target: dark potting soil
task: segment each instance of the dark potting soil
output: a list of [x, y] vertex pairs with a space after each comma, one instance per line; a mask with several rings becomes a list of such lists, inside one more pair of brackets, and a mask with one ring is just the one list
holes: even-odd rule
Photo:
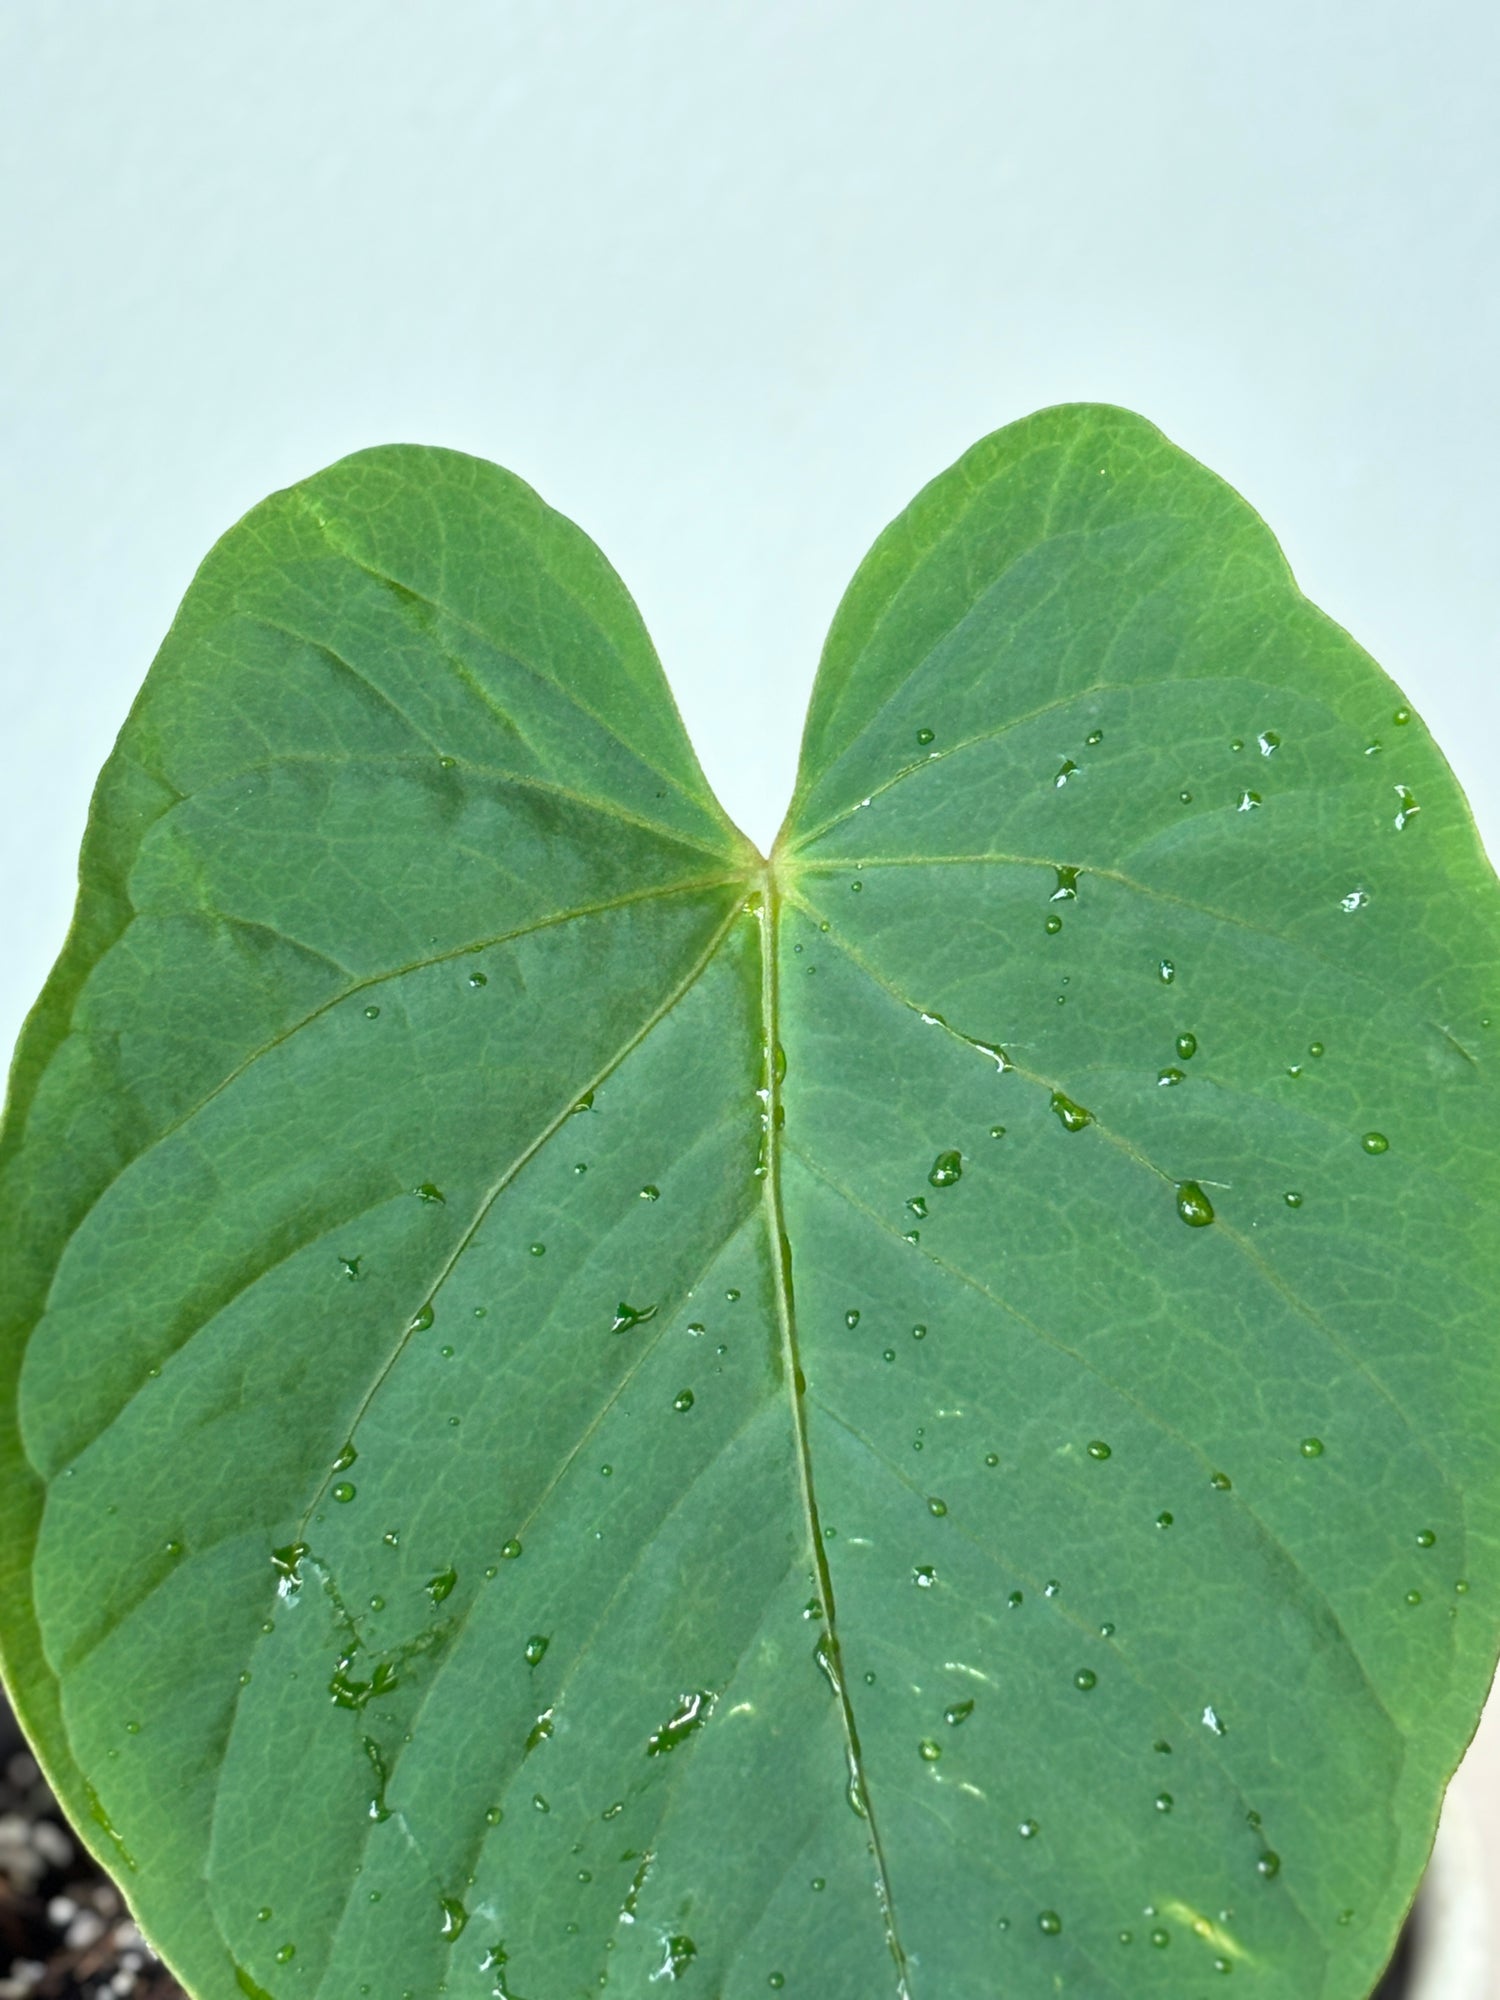
[[[183, 1990], [149, 1949], [127, 1913], [118, 1891], [86, 1849], [73, 1837], [8, 1708], [0, 1698], [0, 2000], [186, 2000]], [[1409, 1924], [1393, 1961], [1371, 2000], [1403, 2000], [1409, 1989], [1413, 1926]]]

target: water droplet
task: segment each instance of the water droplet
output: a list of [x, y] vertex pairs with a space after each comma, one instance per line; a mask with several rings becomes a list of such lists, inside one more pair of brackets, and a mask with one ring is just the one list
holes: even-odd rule
[[666, 1939], [666, 1956], [655, 1977], [676, 1980], [681, 1978], [697, 1953], [697, 1947], [687, 1935], [672, 1935]]
[[546, 1247], [544, 1243], [537, 1241], [530, 1244], [529, 1249], [530, 1254], [534, 1257], [543, 1257], [546, 1253]]
[[1237, 811], [1241, 813], [1249, 812], [1259, 808], [1263, 803], [1261, 795], [1253, 790], [1247, 789], [1241, 792], [1237, 804]]
[[1062, 918], [1058, 915], [1052, 914], [1045, 919], [1044, 928], [1049, 935], [1059, 934], [1063, 926]]
[[1096, 1460], [1107, 1460], [1111, 1455], [1111, 1447], [1105, 1441], [1096, 1439], [1087, 1444], [1087, 1452], [1090, 1457]]
[[424, 1586], [434, 1606], [444, 1601], [452, 1592], [458, 1581], [456, 1567], [450, 1566], [431, 1577]]
[[1077, 772], [1078, 768], [1074, 760], [1064, 758], [1061, 766], [1054, 779], [1054, 788], [1061, 789], [1066, 785], [1070, 777]]
[[343, 1276], [350, 1281], [357, 1281], [360, 1276], [360, 1268], [363, 1258], [358, 1256], [353, 1258], [340, 1257], [338, 1261], [342, 1269]]
[[523, 1551], [523, 1546], [519, 1539], [511, 1538], [501, 1545], [500, 1554], [503, 1559], [510, 1560], [518, 1559]]
[[1007, 1129], [1002, 1125], [995, 1125], [990, 1128], [989, 1135], [992, 1139], [999, 1139], [1004, 1137]]
[[417, 1198], [426, 1203], [445, 1203], [445, 1195], [434, 1183], [428, 1182], [420, 1185], [413, 1191]]
[[1398, 726], [1406, 726], [1411, 720], [1411, 712], [1409, 708], [1402, 706], [1396, 709], [1393, 714], [1393, 722]]
[[916, 739], [919, 745], [926, 746], [934, 741], [934, 732], [929, 728], [924, 727], [917, 730]]
[[957, 1150], [948, 1150], [938, 1154], [927, 1177], [930, 1184], [937, 1188], [947, 1187], [957, 1182], [962, 1177], [962, 1156]]
[[497, 1805], [493, 1805], [485, 1811], [484, 1818], [486, 1824], [493, 1827], [499, 1825], [504, 1817], [503, 1808]]
[[1410, 1606], [1415, 1606], [1421, 1603], [1421, 1593], [1415, 1589], [1411, 1589], [1406, 1593], [1405, 1598], [1406, 1603]]
[[985, 1455], [984, 1464], [990, 1468], [997, 1468], [1000, 1462], [998, 1455], [992, 1452]]
[[1193, 795], [1191, 791], [1184, 789], [1178, 795], [1180, 803], [1185, 805], [1193, 803]]
[[1021, 1839], [1032, 1839], [1040, 1833], [1040, 1823], [1031, 1818], [1025, 1818], [1017, 1825], [1017, 1833]]
[[344, 1480], [335, 1484], [332, 1489], [332, 1499], [341, 1504], [346, 1504], [353, 1501], [356, 1496], [356, 1487], [351, 1483]]
[[1128, 1929], [1122, 1929], [1118, 1934], [1118, 1940], [1121, 1945], [1128, 1946], [1133, 1942], [1133, 1932]]
[[863, 883], [857, 879], [850, 882], [850, 887], [852, 893], [861, 893], [863, 888]]
[[1369, 1131], [1363, 1135], [1360, 1142], [1363, 1149], [1368, 1155], [1377, 1156], [1389, 1151], [1389, 1140], [1385, 1135], [1377, 1131]]
[[1404, 830], [1420, 809], [1419, 805], [1409, 789], [1403, 785], [1397, 785], [1395, 789], [1398, 796], [1398, 811], [1394, 818], [1393, 824], [1398, 831]]
[[1154, 1804], [1155, 1808], [1159, 1813], [1166, 1814], [1171, 1812], [1174, 1803], [1172, 1795], [1166, 1792], [1162, 1792], [1155, 1796]]
[[1159, 1071], [1157, 1081], [1159, 1087], [1169, 1087], [1174, 1086], [1185, 1080], [1185, 1072], [1175, 1067], [1169, 1067]]
[[441, 1937], [451, 1944], [461, 1935], [468, 1922], [468, 1914], [462, 1903], [456, 1898], [444, 1896], [438, 1899], [441, 1913]]
[[1418, 1546], [1424, 1549], [1434, 1547], [1436, 1540], [1435, 1532], [1430, 1529], [1423, 1529], [1416, 1534], [1416, 1541]]
[[1159, 1529], [1164, 1530], [1168, 1529], [1174, 1524], [1174, 1515], [1169, 1511], [1163, 1511], [1156, 1518], [1156, 1524]]
[[1060, 1592], [1061, 1586], [1059, 1580], [1051, 1579], [1045, 1584], [1043, 1595], [1049, 1599], [1056, 1597]]
[[1073, 1677], [1074, 1684], [1077, 1689], [1084, 1692], [1091, 1691], [1097, 1684], [1097, 1676], [1093, 1670], [1085, 1667], [1078, 1670]]
[[634, 1307], [623, 1300], [617, 1306], [615, 1315], [610, 1330], [613, 1335], [645, 1323], [655, 1317], [658, 1307], [654, 1304], [639, 1308]]
[[1279, 1872], [1281, 1864], [1279, 1856], [1272, 1850], [1267, 1849], [1260, 1854], [1256, 1862], [1257, 1872], [1266, 1880], [1274, 1878]]
[[1188, 1030], [1178, 1034], [1175, 1041], [1176, 1054], [1180, 1060], [1189, 1060], [1197, 1053], [1198, 1045], [1197, 1036]]
[[913, 1324], [912, 1331], [912, 1339], [920, 1341], [926, 1338], [928, 1330], [926, 1325], [922, 1323]]
[[1176, 1210], [1181, 1220], [1192, 1227], [1202, 1227], [1214, 1222], [1215, 1212], [1209, 1198], [1196, 1182], [1186, 1181], [1178, 1184], [1176, 1191]]
[[1340, 900], [1340, 909], [1346, 913], [1353, 913], [1366, 906], [1370, 899], [1367, 891], [1362, 888], [1355, 888], [1344, 895]]
[[725, 1298], [728, 1303], [732, 1304], [738, 1301], [742, 1295], [738, 1288], [728, 1288], [725, 1293]]
[[1281, 739], [1278, 733], [1273, 730], [1268, 730], [1260, 733], [1257, 740], [1262, 756], [1269, 758], [1280, 745]]
[[1080, 868], [1055, 865], [1057, 884], [1049, 899], [1053, 902], [1072, 900], [1076, 900]]
[[929, 1588], [935, 1583], [937, 1576], [936, 1569], [929, 1565], [924, 1565], [913, 1568], [913, 1580], [919, 1588]]
[[435, 1313], [433, 1303], [429, 1301], [421, 1306], [409, 1323], [409, 1332], [414, 1333], [428, 1330], [434, 1322]]
[[296, 1950], [295, 1944], [291, 1942], [286, 1942], [277, 1949], [274, 1955], [275, 1963], [279, 1965], [288, 1964], [294, 1958]]
[[943, 1518], [948, 1514], [947, 1503], [938, 1497], [929, 1497], [927, 1504], [929, 1513], [938, 1518]]
[[1465, 1579], [1460, 1579], [1454, 1582], [1455, 1593], [1461, 1595], [1465, 1595], [1469, 1593], [1471, 1587], [1469, 1581]]
[[973, 1699], [966, 1699], [950, 1705], [944, 1710], [944, 1722], [951, 1726], [961, 1725], [972, 1713], [975, 1705]]
[[1092, 1120], [1092, 1114], [1059, 1091], [1051, 1093], [1051, 1108], [1067, 1131], [1074, 1133], [1081, 1132]]
[[1288, 1190], [1283, 1197], [1285, 1205], [1294, 1210], [1299, 1208], [1303, 1205], [1304, 1197], [1300, 1191]]
[[684, 1388], [673, 1398], [673, 1409], [681, 1414], [693, 1409], [695, 1399], [693, 1393], [690, 1389]]
[[378, 1018], [381, 1010], [378, 1005], [372, 1005], [365, 1006], [363, 1012], [366, 1019], [373, 1020]]
[[1150, 1932], [1150, 1941], [1153, 1947], [1160, 1949], [1166, 1949], [1170, 1942], [1170, 1934], [1165, 1928], [1157, 1927]]
[[932, 1739], [923, 1739], [919, 1745], [919, 1754], [922, 1760], [928, 1763], [935, 1763], [942, 1757], [942, 1751], [940, 1745]]
[[1038, 1916], [1038, 1927], [1045, 1935], [1055, 1936], [1061, 1933], [1063, 1927], [1061, 1917], [1053, 1910], [1042, 1910]]
[[1217, 1471], [1212, 1474], [1209, 1482], [1212, 1488], [1217, 1491], [1231, 1491], [1232, 1483], [1230, 1477], [1222, 1471]]
[[524, 1657], [531, 1667], [537, 1666], [546, 1654], [550, 1641], [548, 1635], [534, 1634], [527, 1641], [524, 1650]]
[[1167, 959], [1161, 959], [1158, 965], [1158, 976], [1162, 984], [1170, 984], [1174, 982], [1176, 977], [1175, 963]]
[[919, 1195], [908, 1199], [905, 1206], [912, 1214], [920, 1220], [926, 1217], [928, 1211], [925, 1199]]
[[640, 1199], [655, 1203], [660, 1197], [660, 1191], [658, 1187], [648, 1183], [639, 1190]]
[[1012, 1590], [1007, 1597], [1007, 1607], [1013, 1609], [1020, 1608], [1024, 1602], [1023, 1593], [1019, 1590]]
[[337, 1473], [346, 1470], [357, 1461], [358, 1453], [351, 1439], [345, 1443], [333, 1463], [332, 1470]]
[[1096, 746], [1103, 740], [1103, 732], [1099, 729], [1095, 729], [1088, 734], [1085, 740], [1090, 747]]
[[768, 1978], [768, 1986], [774, 1990], [780, 1991], [785, 1986], [785, 1977], [780, 1971], [773, 1971]]
[[690, 1736], [705, 1725], [712, 1712], [715, 1698], [710, 1692], [700, 1690], [679, 1695], [677, 1709], [647, 1740], [647, 1754], [653, 1756], [670, 1753]]

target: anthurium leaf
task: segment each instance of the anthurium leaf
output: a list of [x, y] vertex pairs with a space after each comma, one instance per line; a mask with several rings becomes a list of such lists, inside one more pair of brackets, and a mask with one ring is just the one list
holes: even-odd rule
[[836, 617], [812, 700], [796, 799], [769, 863], [728, 825], [701, 776], [636, 613], [597, 550], [504, 472], [445, 452], [366, 452], [267, 502], [219, 544], [192, 587], [98, 789], [73, 935], [20, 1044], [0, 1159], [6, 1222], [1, 1609], [8, 1681], [69, 1810], [200, 2000], [687, 1993], [893, 2000], [1203, 1995], [1225, 1974], [1267, 2000], [1361, 2000], [1390, 1950], [1496, 1653], [1499, 894], [1453, 776], [1392, 683], [1299, 594], [1269, 533], [1241, 500], [1134, 416], [1074, 406], [998, 432], [932, 485], [875, 545]]

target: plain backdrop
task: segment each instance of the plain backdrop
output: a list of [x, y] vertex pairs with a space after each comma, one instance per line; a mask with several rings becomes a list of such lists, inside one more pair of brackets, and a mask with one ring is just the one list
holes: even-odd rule
[[1050, 401], [1098, 397], [1138, 408], [1241, 488], [1277, 530], [1304, 587], [1383, 660], [1445, 745], [1494, 851], [1500, 848], [1500, 573], [1500, 8], [1484, 0], [870, 0], [255, 0], [4, 0], [0, 34], [0, 1050], [7, 1050], [64, 936], [89, 789], [176, 603], [209, 543], [259, 497], [355, 447], [396, 439], [443, 442], [503, 461], [594, 535], [642, 605], [712, 782], [748, 832], [768, 843], [790, 789], [801, 713], [829, 615], [867, 543], [918, 487], [981, 434]]

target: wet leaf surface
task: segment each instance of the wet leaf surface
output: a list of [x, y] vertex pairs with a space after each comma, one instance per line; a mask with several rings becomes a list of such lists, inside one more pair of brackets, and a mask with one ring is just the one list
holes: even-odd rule
[[703, 781], [634, 608], [592, 544], [496, 467], [413, 447], [365, 452], [268, 501], [220, 543], [195, 581], [99, 786], [73, 936], [20, 1046], [0, 1161], [6, 1211], [3, 1606], [7, 1676], [62, 1799], [201, 2000], [644, 1994], [662, 1984], [721, 1996], [1200, 1995], [1224, 1977], [1273, 2000], [1364, 1996], [1391, 1947], [1496, 1652], [1499, 894], [1452, 776], [1402, 695], [1293, 585], [1271, 536], [1243, 502], [1135, 417], [1082, 406], [1043, 414], [979, 444], [876, 543], [835, 620], [810, 708], [797, 796], [769, 864], [728, 825]]

